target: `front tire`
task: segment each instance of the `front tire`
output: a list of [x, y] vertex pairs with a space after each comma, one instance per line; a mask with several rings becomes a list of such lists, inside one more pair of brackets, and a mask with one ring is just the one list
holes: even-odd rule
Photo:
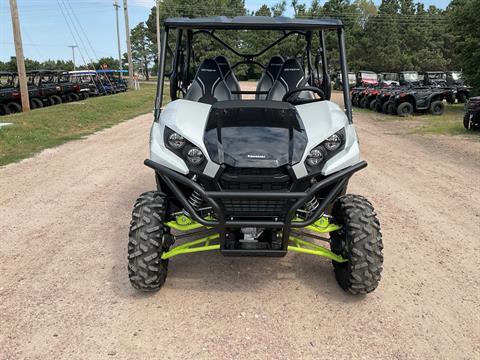
[[408, 102], [404, 102], [400, 104], [397, 109], [397, 115], [404, 117], [410, 116], [413, 112], [414, 109], [412, 104]]
[[470, 118], [470, 113], [468, 112], [466, 112], [464, 116], [463, 122], [465, 129], [470, 130], [470, 123], [471, 125]]
[[22, 112], [22, 106], [19, 104], [15, 102], [9, 102], [7, 105], [8, 111], [9, 109], [10, 114], [13, 114]]
[[433, 101], [430, 106], [430, 113], [435, 116], [439, 116], [443, 114], [444, 110], [444, 104], [442, 101], [438, 100], [434, 101]]
[[383, 268], [383, 251], [382, 235], [380, 231], [380, 224], [372, 204], [363, 196], [349, 194], [339, 198], [334, 204], [332, 214], [336, 223], [341, 224], [343, 229], [330, 233], [332, 251], [349, 261], [342, 263], [333, 262], [336, 280], [343, 289], [355, 295], [370, 293], [376, 289], [380, 281]]
[[467, 94], [463, 92], [458, 92], [460, 93], [457, 93], [456, 97], [459, 103], [465, 103], [468, 99], [468, 98]]
[[139, 290], [151, 292], [159, 290], [164, 283], [167, 276], [168, 264], [168, 260], [161, 260], [162, 251], [168, 251], [168, 247], [165, 240], [169, 234], [169, 230], [164, 225], [167, 204], [165, 196], [158, 192], [151, 191], [143, 194], [137, 199], [132, 212], [132, 219], [129, 232], [128, 251], [128, 273], [130, 281], [133, 287]]

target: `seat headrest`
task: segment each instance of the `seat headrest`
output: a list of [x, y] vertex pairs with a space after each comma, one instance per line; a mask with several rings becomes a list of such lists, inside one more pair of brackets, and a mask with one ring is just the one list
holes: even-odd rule
[[270, 74], [273, 78], [273, 81], [277, 79], [280, 72], [284, 63], [284, 60], [282, 56], [276, 55], [271, 58], [268, 63], [266, 67], [266, 69]]
[[287, 91], [289, 91], [301, 85], [301, 84], [304, 79], [305, 74], [302, 67], [296, 58], [292, 58], [285, 61], [281, 69], [280, 74], [278, 79], [283, 83]]
[[231, 68], [228, 60], [225, 56], [221, 55], [220, 55], [215, 58], [215, 60], [220, 68], [222, 75], [225, 77], [230, 71], [231, 73]]

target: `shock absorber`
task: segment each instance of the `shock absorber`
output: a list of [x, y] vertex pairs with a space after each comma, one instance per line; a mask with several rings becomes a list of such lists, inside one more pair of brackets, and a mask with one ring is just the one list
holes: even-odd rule
[[193, 191], [189, 199], [189, 202], [196, 211], [199, 211], [201, 208], [203, 204], [203, 200], [199, 193], [197, 191]]
[[304, 208], [306, 212], [310, 214], [312, 213], [318, 208], [319, 204], [319, 203], [316, 197], [314, 195], [310, 200], [306, 202]]

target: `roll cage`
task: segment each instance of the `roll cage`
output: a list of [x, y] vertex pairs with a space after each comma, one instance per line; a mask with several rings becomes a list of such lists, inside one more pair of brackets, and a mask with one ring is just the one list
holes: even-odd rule
[[[194, 55], [193, 44], [196, 37], [201, 34], [208, 36], [228, 51], [241, 59], [230, 67], [234, 69], [243, 64], [260, 66], [264, 70], [264, 65], [257, 61], [257, 58], [285, 40], [295, 34], [304, 37], [306, 44], [303, 55], [310, 85], [318, 84], [319, 88], [326, 94], [327, 99], [330, 99], [331, 89], [331, 83], [328, 68], [325, 34], [326, 31], [336, 31], [339, 47], [339, 58], [342, 76], [344, 79], [348, 78], [348, 69], [346, 58], [344, 31], [344, 27], [341, 21], [336, 19], [292, 19], [284, 17], [264, 17], [240, 16], [235, 18], [219, 17], [197, 18], [170, 18], [166, 19], [161, 29], [160, 52], [157, 93], [155, 107], [155, 121], [159, 120], [164, 92], [165, 76], [170, 79], [170, 96], [172, 100], [176, 100], [178, 91], [184, 94], [192, 80], [191, 69]], [[244, 53], [236, 49], [224, 41], [216, 34], [216, 30], [230, 30], [279, 31], [281, 35], [264, 48], [252, 53]], [[352, 122], [352, 110], [349, 96], [349, 83], [343, 85], [343, 91], [346, 114], [350, 123]], [[173, 51], [168, 44], [170, 35], [175, 30], [175, 47]], [[313, 60], [314, 35], [318, 34], [318, 50]], [[171, 70], [167, 71], [167, 53], [172, 55]], [[256, 91], [238, 91], [239, 94], [260, 94]]]

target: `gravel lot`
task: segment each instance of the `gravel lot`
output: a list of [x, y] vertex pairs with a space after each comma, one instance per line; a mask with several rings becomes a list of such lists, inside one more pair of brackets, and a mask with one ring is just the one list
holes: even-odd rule
[[0, 170], [0, 359], [132, 359], [136, 358], [181, 359], [203, 358], [240, 359], [334, 358], [347, 359], [480, 359], [480, 250], [480, 143], [458, 138], [406, 136], [399, 122], [380, 122], [364, 111], [355, 117], [364, 157], [370, 166], [352, 178], [349, 191], [366, 195], [376, 207], [383, 227], [385, 264], [382, 282], [375, 292], [365, 297], [352, 297], [337, 287], [329, 260], [293, 253], [281, 259], [225, 258], [216, 252], [177, 257], [171, 261], [166, 285], [160, 292], [147, 295], [136, 292], [128, 283], [126, 267], [127, 234], [132, 205], [139, 194], [154, 187], [153, 172], [142, 165], [147, 153], [151, 115], [144, 115], [79, 141], [71, 142]]

